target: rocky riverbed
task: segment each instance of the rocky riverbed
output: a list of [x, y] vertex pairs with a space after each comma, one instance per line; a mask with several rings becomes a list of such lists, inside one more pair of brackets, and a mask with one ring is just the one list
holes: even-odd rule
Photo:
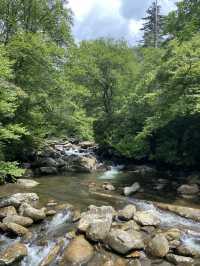
[[[162, 172], [160, 176], [153, 167], [141, 165], [113, 165], [101, 162], [96, 154], [94, 143], [70, 144], [64, 143], [59, 146], [56, 142], [45, 151], [40, 152], [31, 166], [35, 176], [42, 175], [34, 180], [26, 177], [18, 180], [17, 184], [10, 184], [0, 187], [0, 265], [29, 266], [79, 265], [98, 266], [121, 266], [125, 265], [140, 266], [158, 265], [162, 266], [179, 265], [200, 266], [200, 209], [198, 176], [193, 175], [183, 179], [179, 177], [172, 180]], [[41, 167], [55, 167], [54, 171], [41, 172]], [[94, 167], [86, 163], [87, 159], [95, 161]], [[57, 163], [65, 158], [65, 166], [61, 166]], [[65, 168], [65, 174], [61, 169]], [[48, 172], [48, 177], [44, 174]]]
[[[105, 200], [110, 198], [112, 202], [118, 202], [118, 207], [113, 207], [114, 204], [99, 206], [91, 205], [82, 210], [71, 204], [52, 200], [47, 201], [45, 205], [41, 204], [39, 197], [36, 193], [17, 193], [0, 199], [0, 229], [1, 233], [0, 240], [0, 265], [40, 266], [49, 265], [105, 265], [141, 265], [145, 266], [150, 265], [159, 265], [163, 266], [178, 265], [199, 265], [200, 261], [200, 233], [199, 210], [191, 208], [176, 206], [168, 204], [162, 204], [139, 200], [132, 198], [128, 198], [115, 194], [111, 194], [94, 191], [90, 194], [96, 193]], [[188, 218], [188, 213], [193, 214], [193, 220]]]

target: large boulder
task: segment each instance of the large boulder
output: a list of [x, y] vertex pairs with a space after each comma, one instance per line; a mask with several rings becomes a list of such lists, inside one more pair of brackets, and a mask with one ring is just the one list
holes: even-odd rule
[[0, 254], [0, 265], [3, 266], [8, 265], [12, 265], [17, 262], [21, 261], [24, 257], [28, 255], [28, 253], [27, 249], [25, 245], [20, 243], [15, 243], [7, 248], [4, 252]]
[[79, 146], [83, 149], [93, 148], [97, 146], [96, 145], [95, 142], [89, 141], [85, 141], [81, 142], [77, 145]]
[[58, 165], [57, 161], [56, 160], [56, 159], [49, 157], [47, 157], [45, 158], [40, 161], [40, 165], [42, 166], [53, 167], [57, 167]]
[[15, 207], [11, 206], [6, 207], [0, 208], [0, 219], [2, 219], [8, 216], [17, 215], [17, 211], [16, 211]]
[[81, 214], [81, 218], [78, 225], [78, 230], [86, 233], [86, 235], [90, 240], [95, 241], [104, 240], [110, 230], [114, 213], [114, 209], [110, 206], [101, 206], [103, 207], [90, 206], [88, 211], [84, 213]]
[[39, 221], [45, 219], [46, 215], [45, 213], [46, 209], [45, 208], [39, 209], [37, 209], [31, 206], [30, 204], [25, 203], [20, 206], [19, 211], [20, 215], [24, 216], [29, 217], [34, 221]]
[[18, 193], [10, 196], [1, 198], [0, 201], [0, 208], [10, 206], [18, 207], [23, 203], [35, 204], [39, 199], [38, 195], [35, 193]]
[[15, 236], [27, 236], [27, 238], [30, 234], [30, 231], [26, 228], [22, 226], [15, 223], [9, 222], [11, 223], [6, 223], [0, 224], [0, 226], [1, 230], [5, 231], [7, 233], [11, 234]]
[[40, 167], [39, 170], [41, 174], [46, 175], [51, 175], [59, 173], [58, 172], [57, 168], [56, 167], [52, 167], [48, 166], [50, 167], [45, 166], [44, 167]]
[[124, 195], [127, 196], [128, 196], [139, 191], [140, 189], [140, 184], [137, 182], [135, 182], [132, 186], [126, 187], [124, 189]]
[[189, 257], [181, 256], [173, 254], [168, 254], [166, 257], [169, 262], [171, 262], [176, 265], [181, 266], [194, 266], [194, 261], [193, 259]]
[[109, 233], [106, 239], [106, 243], [115, 251], [121, 254], [125, 254], [134, 249], [140, 249], [144, 248], [144, 242], [142, 236], [139, 232], [135, 231], [129, 231], [131, 232], [124, 231], [120, 229], [112, 229]]
[[33, 180], [29, 179], [18, 179], [17, 182], [17, 184], [25, 188], [31, 188], [35, 187], [39, 185], [39, 183]]
[[150, 211], [139, 211], [137, 212], [136, 212], [134, 216], [134, 220], [138, 223], [143, 226], [158, 226], [160, 223], [160, 219], [156, 216]]
[[70, 243], [67, 247], [64, 252], [64, 256], [63, 256], [61, 264], [62, 266], [67, 265], [80, 265], [88, 263], [92, 258], [94, 254], [94, 252], [93, 248], [87, 240], [85, 240], [83, 236], [78, 236], [70, 242]]
[[185, 185], [181, 185], [178, 189], [178, 191], [177, 189], [178, 193], [182, 194], [191, 195], [198, 194], [199, 192], [199, 186], [196, 184], [187, 185], [189, 184], [183, 184]]
[[162, 235], [156, 235], [151, 241], [150, 240], [146, 249], [151, 256], [156, 257], [161, 257], [161, 258], [166, 256], [169, 251], [169, 244], [167, 239]]
[[33, 220], [31, 218], [18, 215], [10, 215], [8, 216], [3, 219], [3, 223], [15, 223], [22, 226], [27, 227], [33, 224]]
[[77, 172], [84, 172], [89, 173], [95, 171], [97, 168], [97, 161], [95, 157], [91, 156], [90, 157], [82, 156], [70, 155], [72, 156], [67, 156], [65, 157], [66, 163], [65, 169], [68, 171]]
[[119, 219], [124, 220], [128, 220], [132, 219], [134, 215], [136, 212], [136, 207], [132, 204], [128, 204], [130, 205], [125, 206], [122, 210], [118, 211], [118, 215]]

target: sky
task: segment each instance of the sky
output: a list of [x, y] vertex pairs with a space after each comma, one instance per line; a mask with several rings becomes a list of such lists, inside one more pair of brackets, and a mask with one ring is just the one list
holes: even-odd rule
[[[75, 38], [77, 41], [100, 38], [101, 37], [107, 37], [120, 39], [122, 38], [126, 40], [131, 44], [136, 44], [141, 38], [142, 34], [140, 30], [142, 26], [142, 22], [141, 18], [145, 16], [145, 12], [153, 1], [151, 0], [68, 0], [69, 6], [72, 10], [74, 14], [74, 24], [73, 31]], [[175, 3], [178, 0], [158, 0], [162, 8], [162, 13], [165, 14], [174, 9], [175, 9]]]

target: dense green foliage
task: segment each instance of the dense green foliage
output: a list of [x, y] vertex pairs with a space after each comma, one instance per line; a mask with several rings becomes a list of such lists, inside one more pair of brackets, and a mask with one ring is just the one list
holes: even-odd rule
[[[46, 138], [57, 137], [76, 137], [80, 139], [95, 139], [104, 149], [112, 147], [120, 154], [130, 158], [152, 160], [173, 165], [180, 165], [196, 167], [199, 163], [200, 141], [200, 39], [199, 1], [191, 0], [183, 0], [177, 4], [177, 10], [170, 13], [167, 17], [162, 18], [158, 9], [157, 33], [155, 33], [155, 5], [147, 10], [147, 16], [145, 20], [143, 46], [133, 47], [128, 46], [124, 41], [105, 39], [90, 41], [84, 41], [76, 45], [71, 34], [72, 14], [64, 0], [52, 0], [10, 1], [0, 0], [0, 148], [0, 180], [4, 181], [7, 176], [19, 176], [23, 173], [14, 161], [24, 162], [32, 149], [36, 148], [43, 143]], [[163, 28], [166, 35], [163, 37]]]

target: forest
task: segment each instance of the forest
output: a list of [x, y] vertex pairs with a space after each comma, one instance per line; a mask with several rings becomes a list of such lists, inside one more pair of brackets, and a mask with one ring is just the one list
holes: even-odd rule
[[136, 45], [132, 45], [124, 40], [108, 39], [104, 38], [77, 43], [72, 35], [73, 15], [65, 0], [31, 0], [27, 1], [19, 0], [12, 1], [0, 0], [0, 178], [2, 183], [7, 175], [16, 177], [24, 174], [20, 166], [34, 149], [41, 147], [46, 139], [57, 138], [76, 138], [82, 140], [93, 140], [105, 150], [110, 148], [119, 155], [129, 159], [148, 161], [178, 167], [198, 169], [200, 160], [200, 64], [200, 0], [184, 0], [177, 3], [177, 9], [164, 16], [160, 7], [153, 3], [147, 11], [142, 30], [143, 36], [141, 42]]

